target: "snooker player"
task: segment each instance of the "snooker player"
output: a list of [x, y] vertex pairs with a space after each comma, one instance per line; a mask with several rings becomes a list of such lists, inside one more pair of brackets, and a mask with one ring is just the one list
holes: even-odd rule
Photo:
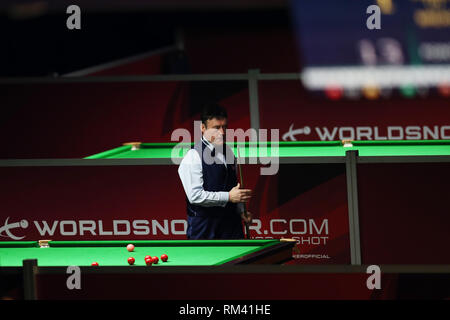
[[201, 128], [202, 136], [201, 141], [197, 141], [192, 149], [188, 151], [180, 164], [178, 171], [186, 196], [188, 228], [187, 229], [187, 239], [244, 239], [242, 220], [248, 224], [253, 220], [250, 213], [244, 214], [244, 203], [251, 198], [251, 189], [241, 189], [236, 176], [236, 159], [233, 152], [226, 144], [225, 134], [227, 127], [227, 112], [222, 106], [214, 104], [204, 107], [201, 118]]

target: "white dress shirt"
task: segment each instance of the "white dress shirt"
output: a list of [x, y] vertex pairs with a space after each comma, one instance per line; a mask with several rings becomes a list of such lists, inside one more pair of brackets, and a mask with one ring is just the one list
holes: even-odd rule
[[[229, 192], [223, 191], [215, 192], [203, 190], [203, 183], [202, 162], [199, 153], [194, 149], [190, 149], [186, 154], [179, 165], [178, 172], [180, 178], [186, 195], [190, 203], [193, 204], [206, 207], [219, 206], [225, 207], [229, 200]], [[219, 160], [223, 162], [225, 166], [227, 165], [223, 154], [218, 152], [216, 155]], [[210, 150], [213, 150], [213, 145], [202, 136], [202, 140]], [[243, 204], [238, 202], [238, 212], [240, 213], [244, 211]]]

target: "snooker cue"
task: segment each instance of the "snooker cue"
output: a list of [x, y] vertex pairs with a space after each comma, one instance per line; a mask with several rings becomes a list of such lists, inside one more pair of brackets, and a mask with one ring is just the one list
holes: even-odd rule
[[[244, 188], [242, 173], [241, 167], [239, 159], [240, 159], [239, 151], [239, 147], [237, 145], [238, 161], [238, 165], [239, 169], [240, 179], [241, 188]], [[250, 235], [249, 226], [247, 222], [245, 222], [246, 235], [247, 239], [250, 239]], [[244, 201], [244, 214], [246, 218], [247, 216], [247, 211], [246, 204]]]

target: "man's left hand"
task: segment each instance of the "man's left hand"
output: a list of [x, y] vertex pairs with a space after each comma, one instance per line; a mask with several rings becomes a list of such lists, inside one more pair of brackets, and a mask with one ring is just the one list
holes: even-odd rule
[[244, 211], [242, 214], [241, 212], [241, 218], [243, 219], [246, 224], [251, 224], [252, 220], [252, 215], [251, 213], [247, 211], [245, 215]]

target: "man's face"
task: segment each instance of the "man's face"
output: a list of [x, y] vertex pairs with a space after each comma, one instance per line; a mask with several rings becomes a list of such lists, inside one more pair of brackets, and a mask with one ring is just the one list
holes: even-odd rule
[[202, 122], [202, 126], [201, 128], [203, 136], [210, 142], [216, 145], [221, 145], [224, 143], [225, 139], [225, 134], [227, 127], [227, 119], [225, 118], [213, 118], [211, 119], [206, 121], [206, 127]]

